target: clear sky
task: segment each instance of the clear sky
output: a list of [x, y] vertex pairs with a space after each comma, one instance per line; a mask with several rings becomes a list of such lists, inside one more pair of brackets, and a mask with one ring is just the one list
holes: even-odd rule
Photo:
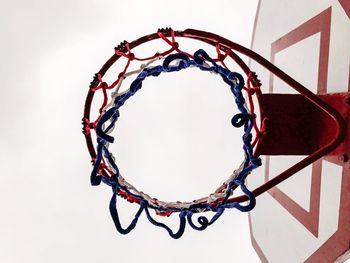
[[[157, 28], [170, 26], [174, 29], [194, 28], [215, 33], [249, 47], [252, 33], [257, 1], [183, 1], [118, 1], [65, 1], [15, 1], [3, 2], [0, 14], [1, 43], [0, 56], [1, 95], [0, 100], [0, 113], [2, 124], [0, 132], [1, 175], [0, 194], [1, 213], [0, 220], [0, 262], [8, 263], [31, 262], [161, 262], [260, 262], [250, 243], [248, 216], [237, 211], [228, 211], [212, 226], [202, 233], [188, 228], [181, 240], [173, 240], [162, 230], [154, 227], [143, 217], [131, 235], [123, 236], [116, 232], [109, 214], [108, 205], [111, 192], [106, 186], [91, 187], [89, 183], [91, 164], [82, 133], [81, 121], [85, 97], [93, 75], [113, 53], [113, 48], [125, 39], [130, 41], [146, 34], [155, 32]], [[123, 175], [140, 188], [151, 194], [167, 200], [185, 200], [203, 196], [220, 185], [242, 160], [241, 144], [232, 130], [230, 123], [234, 108], [231, 95], [219, 78], [196, 72], [180, 73], [175, 76], [162, 76], [146, 83], [143, 92], [126, 106], [116, 132], [118, 139], [115, 148]], [[122, 204], [122, 222], [128, 222], [135, 210], [135, 204]]]

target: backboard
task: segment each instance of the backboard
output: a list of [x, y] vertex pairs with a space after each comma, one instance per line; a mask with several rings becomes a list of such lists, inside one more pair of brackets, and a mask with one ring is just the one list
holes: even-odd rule
[[[249, 214], [249, 218], [252, 243], [262, 262], [335, 262], [343, 262], [347, 258], [345, 254], [349, 250], [350, 234], [350, 170], [347, 158], [338, 160], [323, 158], [304, 169], [258, 198], [256, 208]], [[315, 93], [321, 94], [350, 91], [349, 61], [350, 55], [350, 1], [346, 0], [296, 1], [261, 0], [258, 6], [251, 49], [265, 57], [301, 83]], [[302, 156], [267, 156], [262, 158], [264, 167], [248, 178], [249, 187], [253, 189], [272, 178], [304, 157]], [[258, 73], [262, 83], [262, 91], [270, 93], [295, 93], [290, 87], [257, 64], [252, 62], [250, 67]], [[314, 127], [318, 129], [323, 127]]]

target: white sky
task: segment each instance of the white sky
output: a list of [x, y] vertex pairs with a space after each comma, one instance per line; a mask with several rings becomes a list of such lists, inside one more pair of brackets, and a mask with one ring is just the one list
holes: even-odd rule
[[[194, 28], [216, 33], [241, 44], [249, 47], [257, 1], [116, 1], [34, 1], [3, 2], [0, 14], [1, 43], [0, 56], [1, 95], [0, 106], [2, 125], [0, 137], [2, 168], [0, 190], [1, 209], [0, 224], [0, 262], [177, 262], [181, 261], [190, 262], [260, 262], [250, 242], [247, 214], [229, 210], [212, 226], [202, 233], [188, 228], [181, 239], [173, 240], [161, 229], [155, 228], [143, 216], [134, 231], [125, 237], [116, 232], [109, 214], [108, 205], [111, 192], [106, 186], [90, 187], [89, 180], [91, 166], [81, 129], [81, 121], [86, 93], [93, 75], [113, 53], [113, 47], [125, 39], [130, 41], [142, 35], [155, 32], [159, 27], [170, 26], [175, 29]], [[148, 81], [139, 96], [131, 99], [120, 120], [120, 130], [114, 131], [118, 142], [115, 148], [119, 155], [121, 170], [126, 178], [145, 191], [165, 199], [189, 199], [205, 195], [224, 181], [241, 160], [239, 138], [232, 138], [232, 128], [230, 124], [232, 101], [229, 93], [219, 79], [200, 73], [182, 72], [175, 76], [163, 76]], [[132, 217], [135, 205], [124, 204], [122, 208], [123, 223]], [[219, 125], [227, 125], [221, 130]]]

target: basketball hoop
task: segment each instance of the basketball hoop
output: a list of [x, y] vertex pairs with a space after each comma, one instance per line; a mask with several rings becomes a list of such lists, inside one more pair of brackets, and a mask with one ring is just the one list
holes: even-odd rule
[[[96, 75], [91, 83], [86, 100], [83, 121], [83, 130], [93, 165], [91, 176], [91, 185], [98, 185], [102, 182], [110, 186], [113, 192], [110, 204], [110, 212], [117, 230], [123, 234], [129, 233], [136, 225], [139, 217], [144, 212], [151, 223], [167, 230], [171, 237], [178, 238], [182, 236], [187, 222], [194, 230], [203, 230], [216, 221], [223, 213], [227, 209], [235, 208], [245, 212], [252, 210], [255, 205], [255, 197], [271, 188], [294, 174], [319, 158], [333, 151], [344, 139], [343, 128], [345, 124], [342, 116], [332, 107], [292, 78], [262, 57], [248, 49], [221, 37], [211, 33], [190, 29], [183, 31], [174, 31], [170, 28], [161, 29], [156, 33], [145, 36], [129, 43], [125, 41], [115, 48], [115, 52]], [[174, 74], [178, 71], [191, 69], [205, 71], [218, 74], [230, 89], [237, 107], [238, 113], [234, 115], [231, 122], [234, 127], [242, 129], [242, 140], [245, 158], [243, 162], [215, 192], [192, 201], [184, 202], [169, 202], [161, 201], [144, 193], [133, 186], [120, 174], [116, 159], [110, 151], [108, 147], [114, 140], [112, 133], [119, 116], [119, 108], [141, 88], [144, 80], [151, 77], [156, 77], [162, 74]], [[242, 53], [264, 66], [274, 74], [282, 79], [302, 95], [298, 101], [313, 109], [316, 113], [325, 114], [328, 121], [333, 122], [336, 128], [334, 133], [329, 136], [327, 141], [314, 146], [308, 157], [253, 191], [249, 190], [245, 183], [246, 177], [255, 169], [261, 165], [261, 161], [259, 157], [268, 151], [274, 151], [279, 154], [289, 154], [287, 150], [282, 147], [278, 147], [280, 141], [271, 135], [282, 123], [273, 121], [284, 117], [270, 111], [269, 105], [275, 103], [278, 107], [278, 101], [284, 101], [283, 98], [272, 98], [262, 94], [260, 89], [261, 85], [256, 75], [235, 52]], [[117, 194], [131, 203], [137, 203], [140, 207], [132, 221], [126, 228], [121, 227], [117, 206]], [[183, 51], [183, 47], [177, 42], [177, 38], [187, 38], [201, 41], [214, 47], [217, 55], [215, 58], [210, 57], [207, 52], [200, 48], [193, 54]], [[157, 50], [154, 55], [144, 58], [131, 51], [136, 47], [156, 39], [162, 39], [169, 47], [165, 50]], [[177, 231], [173, 231], [167, 225], [156, 220], [150, 213], [150, 209], [155, 210], [158, 216], [169, 216], [173, 214], [178, 214], [180, 223]], [[108, 84], [104, 79], [105, 74], [121, 57], [126, 61], [125, 66], [112, 83]], [[98, 117], [94, 120], [90, 119], [91, 105], [96, 92], [102, 93], [103, 100], [99, 108]], [[229, 69], [224, 61], [230, 57], [245, 73], [246, 79], [234, 70]], [[195, 224], [191, 216], [196, 213], [204, 213], [208, 211], [214, 212], [214, 216], [210, 218], [204, 215], [199, 216]], [[254, 96], [259, 103], [261, 123], [257, 123], [254, 101]], [[129, 88], [121, 91], [122, 84], [125, 78], [134, 78]], [[144, 62], [139, 69], [130, 70], [130, 66], [135, 61]], [[239, 187], [243, 191], [243, 196], [233, 196], [233, 191]], [[93, 143], [91, 132], [97, 136], [97, 144]], [[303, 150], [294, 148], [297, 153]], [[287, 142], [292, 145], [293, 140]], [[248, 201], [247, 205], [242, 203]]]

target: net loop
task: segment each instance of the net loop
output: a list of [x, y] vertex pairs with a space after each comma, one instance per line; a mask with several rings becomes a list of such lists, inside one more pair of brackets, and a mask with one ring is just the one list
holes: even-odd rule
[[223, 213], [225, 209], [224, 207], [219, 207], [213, 217], [209, 220], [208, 218], [204, 216], [200, 216], [197, 218], [197, 222], [200, 226], [195, 225], [192, 218], [193, 217], [193, 213], [190, 211], [188, 211], [187, 216], [187, 220], [189, 224], [192, 228], [196, 230], [201, 231], [205, 230], [208, 226], [212, 225]]
[[165, 69], [166, 70], [170, 70], [170, 66], [171, 62], [176, 61], [180, 62], [179, 63], [177, 66], [182, 69], [186, 66], [185, 65], [184, 61], [188, 61], [189, 59], [190, 58], [186, 55], [182, 53], [175, 53], [177, 54], [172, 54], [168, 56], [164, 59], [163, 66]]
[[250, 114], [244, 113], [239, 113], [241, 114], [237, 114], [232, 117], [231, 123], [234, 127], [238, 128], [243, 126], [244, 125], [248, 124], [248, 122], [252, 119]]

